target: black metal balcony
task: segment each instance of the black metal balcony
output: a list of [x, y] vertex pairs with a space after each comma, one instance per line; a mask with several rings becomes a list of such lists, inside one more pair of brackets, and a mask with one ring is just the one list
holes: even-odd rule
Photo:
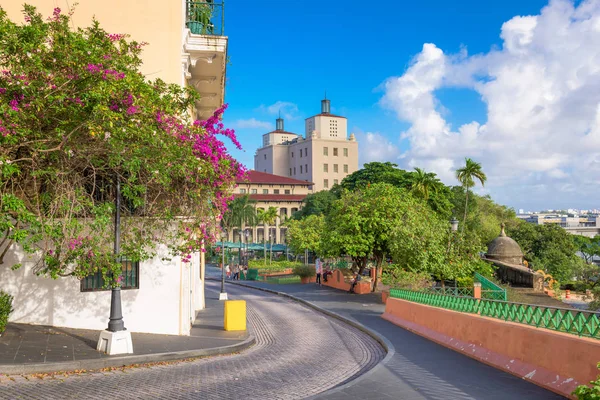
[[224, 34], [224, 0], [188, 1], [186, 3], [186, 27], [190, 30], [192, 34], [223, 36]]

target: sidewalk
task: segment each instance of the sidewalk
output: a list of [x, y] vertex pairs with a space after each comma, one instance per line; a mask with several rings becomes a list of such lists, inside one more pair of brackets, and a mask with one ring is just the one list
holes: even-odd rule
[[254, 343], [254, 337], [245, 332], [228, 332], [223, 329], [224, 302], [219, 302], [217, 292], [206, 290], [206, 308], [198, 313], [189, 336], [164, 335], [140, 333], [132, 333], [134, 354], [111, 356], [95, 351], [100, 331], [9, 323], [5, 332], [0, 338], [0, 374], [15, 374], [97, 369], [143, 363], [234, 353], [249, 347]]
[[377, 399], [404, 399], [503, 400], [508, 398], [550, 400], [564, 398], [542, 388], [474, 360], [437, 344], [390, 323], [380, 317], [385, 310], [378, 294], [354, 295], [327, 287], [313, 284], [287, 284], [281, 285], [250, 281], [227, 282], [284, 293], [309, 302], [316, 306], [361, 324], [385, 338], [392, 346], [387, 358], [364, 375], [346, 384], [314, 397], [320, 399], [342, 400]]

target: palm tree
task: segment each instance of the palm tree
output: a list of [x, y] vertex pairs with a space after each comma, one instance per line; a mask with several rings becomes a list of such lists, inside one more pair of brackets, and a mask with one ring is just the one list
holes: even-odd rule
[[[252, 225], [256, 223], [256, 211], [254, 207], [255, 201], [249, 199], [248, 195], [236, 197], [230, 204], [228, 209], [223, 216], [223, 224], [228, 232], [232, 232], [234, 228], [239, 228], [240, 236], [240, 249], [241, 247], [241, 233], [245, 225]], [[240, 259], [241, 257], [241, 251], [240, 253]]]
[[415, 172], [412, 173], [411, 182], [411, 190], [418, 195], [427, 201], [431, 192], [436, 193], [438, 192], [439, 185], [441, 184], [435, 173], [426, 172], [422, 169], [418, 168], [414, 168]]
[[[266, 211], [262, 209], [258, 210], [258, 218], [264, 225], [265, 234], [263, 236], [263, 243], [265, 242], [266, 236], [266, 231], [269, 227], [275, 223], [278, 216], [278, 211], [276, 207], [269, 207]], [[270, 258], [272, 258], [272, 249], [270, 249]], [[265, 265], [266, 263], [266, 246], [265, 248]]]
[[486, 175], [482, 170], [481, 164], [476, 162], [469, 158], [465, 158], [465, 166], [456, 170], [456, 177], [465, 189], [465, 205], [463, 222], [461, 230], [461, 235], [464, 231], [467, 214], [468, 204], [468, 200], [469, 188], [474, 187], [475, 185], [475, 179], [477, 179], [483, 187], [487, 179]]

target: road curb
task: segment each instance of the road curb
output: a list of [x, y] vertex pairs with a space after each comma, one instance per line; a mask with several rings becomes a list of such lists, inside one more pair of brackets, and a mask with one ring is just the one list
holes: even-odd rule
[[125, 356], [120, 356], [101, 359], [71, 361], [50, 363], [36, 363], [15, 365], [9, 364], [0, 364], [0, 374], [10, 375], [42, 373], [65, 372], [79, 370], [96, 370], [111, 367], [121, 367], [130, 365], [148, 363], [166, 361], [174, 361], [192, 358], [233, 354], [248, 349], [256, 343], [256, 337], [250, 333], [248, 338], [242, 342], [232, 345], [213, 348], [141, 355]]
[[[366, 372], [348, 382], [307, 398], [308, 399], [314, 399], [324, 395], [332, 394], [343, 390], [358, 383], [362, 380], [368, 378], [378, 367], [387, 365], [395, 353], [395, 349], [392, 343], [386, 338], [378, 332], [346, 317], [318, 306], [308, 301], [286, 293], [277, 291], [270, 289], [254, 286], [238, 282], [227, 281], [227, 283], [270, 293], [285, 297], [305, 305], [319, 312], [337, 319], [345, 323], [354, 327], [370, 336], [380, 344], [386, 351], [386, 356], [375, 366]], [[221, 281], [216, 279], [206, 278], [209, 280]]]

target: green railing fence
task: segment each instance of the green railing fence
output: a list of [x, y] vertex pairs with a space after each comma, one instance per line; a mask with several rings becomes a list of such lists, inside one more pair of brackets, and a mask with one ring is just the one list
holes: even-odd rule
[[192, 1], [188, 0], [186, 3], [186, 27], [194, 34], [209, 35], [224, 36], [224, 1], [213, 0], [199, 1]]
[[447, 309], [484, 316], [527, 325], [596, 339], [600, 339], [600, 314], [593, 312], [507, 302], [503, 301], [484, 299], [477, 299], [470, 297], [460, 297], [420, 291], [413, 291], [405, 289], [390, 289], [390, 297]]
[[478, 273], [475, 273], [474, 277], [475, 281], [480, 282], [482, 290], [482, 298], [487, 299], [507, 301], [508, 299], [506, 290], [496, 284], [490, 280]]
[[473, 297], [474, 293], [474, 288], [456, 287], [433, 287], [427, 290], [438, 294], [454, 296]]

